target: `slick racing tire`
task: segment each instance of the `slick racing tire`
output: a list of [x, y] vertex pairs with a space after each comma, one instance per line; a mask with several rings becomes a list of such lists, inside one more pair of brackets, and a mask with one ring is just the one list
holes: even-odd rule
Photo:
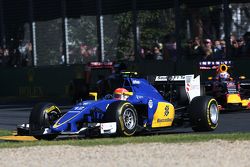
[[188, 110], [190, 114], [190, 118], [192, 129], [195, 131], [211, 131], [216, 129], [218, 125], [219, 113], [217, 101], [213, 98], [209, 96], [198, 96], [193, 99], [192, 100], [188, 108]]
[[204, 85], [201, 85], [200, 88], [200, 94], [201, 96], [205, 96], [206, 94], [206, 89]]
[[30, 130], [30, 134], [35, 134], [33, 135], [36, 139], [41, 140], [41, 139], [48, 140], [52, 140], [56, 138], [57, 136], [57, 134], [45, 134], [45, 135], [40, 132], [42, 132], [46, 129], [44, 128], [48, 128], [55, 123], [53, 122], [55, 121], [61, 117], [61, 112], [57, 106], [52, 103], [38, 103], [38, 104], [34, 106], [33, 110], [31, 112], [29, 119]]
[[183, 105], [181, 106], [186, 105], [189, 103], [188, 96], [185, 89], [185, 86], [178, 86], [177, 90], [176, 90], [178, 102], [178, 105]]
[[131, 103], [124, 101], [117, 101], [109, 105], [109, 107], [108, 107], [104, 117], [105, 122], [116, 122], [117, 124], [117, 135], [122, 136], [130, 136], [134, 135], [137, 129], [138, 122], [138, 118], [136, 110]]

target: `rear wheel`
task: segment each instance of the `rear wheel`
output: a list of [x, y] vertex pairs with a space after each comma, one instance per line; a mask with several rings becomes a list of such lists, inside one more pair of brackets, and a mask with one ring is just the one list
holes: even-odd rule
[[50, 126], [54, 124], [55, 121], [61, 117], [61, 112], [57, 106], [52, 103], [38, 103], [33, 109], [31, 112], [29, 120], [30, 129], [30, 133], [33, 134], [36, 139], [41, 140], [39, 139], [51, 140], [55, 139], [57, 136], [57, 134], [42, 134], [42, 133], [45, 129], [46, 128], [50, 128]]
[[190, 102], [189, 101], [188, 96], [185, 89], [185, 86], [178, 86], [177, 90], [176, 90], [178, 102], [178, 105], [183, 105], [181, 106], [186, 105]]
[[190, 117], [192, 128], [195, 131], [211, 131], [216, 129], [218, 125], [219, 113], [217, 101], [213, 98], [209, 96], [197, 96], [199, 97], [195, 97], [191, 102], [188, 109], [190, 114]]
[[124, 101], [117, 101], [111, 104], [110, 104], [105, 114], [104, 118], [106, 122], [116, 122], [117, 124], [117, 134], [121, 136], [132, 136], [136, 131], [138, 123], [138, 119], [136, 110], [135, 109], [131, 103]]
[[206, 89], [204, 85], [201, 85], [200, 88], [200, 94], [201, 96], [205, 96], [206, 94]]

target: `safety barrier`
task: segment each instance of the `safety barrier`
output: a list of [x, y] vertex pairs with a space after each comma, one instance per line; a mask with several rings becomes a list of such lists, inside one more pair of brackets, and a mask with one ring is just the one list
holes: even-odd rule
[[[58, 97], [68, 96], [69, 86], [71, 81], [76, 78], [84, 78], [83, 74], [84, 70], [84, 65], [74, 65], [70, 66], [55, 66], [39, 67], [9, 68], [0, 68], [0, 74], [1, 78], [0, 87], [0, 97], [14, 96], [25, 97], [49, 97], [53, 96]], [[144, 75], [149, 75], [156, 74], [161, 75], [184, 74], [189, 74], [193, 73], [196, 75], [201, 75], [202, 80], [206, 79], [208, 75], [213, 75], [215, 71], [203, 71], [199, 70], [198, 65], [198, 61], [188, 60], [184, 60], [177, 63], [173, 62], [155, 61], [142, 61], [135, 63], [127, 63], [128, 69], [132, 71], [136, 71], [140, 74]], [[250, 70], [248, 70], [248, 66], [250, 59], [240, 59], [234, 61], [232, 70], [235, 75], [244, 75], [248, 78], [250, 78]], [[98, 72], [92, 73], [92, 78], [97, 78]], [[97, 79], [92, 79], [92, 85], [96, 80]], [[108, 76], [108, 73], [104, 74]]]

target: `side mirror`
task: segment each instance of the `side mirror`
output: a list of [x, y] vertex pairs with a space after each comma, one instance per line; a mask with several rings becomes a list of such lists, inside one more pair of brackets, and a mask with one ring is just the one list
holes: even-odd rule
[[211, 77], [208, 77], [208, 80], [213, 80], [213, 77], [209, 76]]
[[239, 79], [243, 80], [247, 78], [245, 76], [241, 76], [240, 75]]
[[89, 92], [89, 96], [93, 96], [95, 101], [97, 100], [97, 92]]

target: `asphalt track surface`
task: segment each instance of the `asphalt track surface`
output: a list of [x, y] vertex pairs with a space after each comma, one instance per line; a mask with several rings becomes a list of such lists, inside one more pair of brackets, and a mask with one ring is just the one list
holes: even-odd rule
[[[14, 131], [16, 130], [16, 126], [24, 123], [28, 123], [29, 115], [31, 110], [33, 106], [30, 104], [19, 104], [17, 105], [13, 104], [9, 104], [7, 105], [0, 105], [0, 129], [8, 130], [12, 130]], [[250, 132], [250, 111], [244, 110], [243, 111], [225, 112], [221, 113], [219, 119], [219, 124], [218, 128], [214, 131], [208, 133], [221, 133], [242, 132]], [[173, 133], [188, 133], [193, 132], [191, 128], [190, 127], [186, 127], [184, 128], [178, 128], [166, 131], [166, 132]], [[59, 105], [59, 107], [62, 111], [66, 111], [72, 106], [67, 106]]]

